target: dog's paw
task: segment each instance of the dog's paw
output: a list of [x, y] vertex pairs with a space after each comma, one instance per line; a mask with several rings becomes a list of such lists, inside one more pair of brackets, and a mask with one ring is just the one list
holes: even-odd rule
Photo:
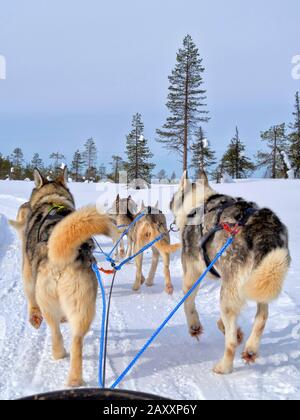
[[67, 353], [65, 349], [63, 348], [61, 349], [53, 349], [52, 354], [54, 360], [59, 360], [63, 359], [67, 357]]
[[254, 364], [256, 361], [258, 357], [258, 353], [252, 352], [254, 351], [247, 350], [242, 353], [242, 360], [244, 360], [247, 365]]
[[147, 278], [146, 285], [148, 287], [153, 287], [154, 285], [154, 284], [153, 280], [148, 280]]
[[132, 288], [133, 291], [136, 292], [140, 290], [141, 286], [141, 284], [136, 282], [136, 284], [135, 282]]
[[172, 284], [168, 285], [165, 287], [165, 292], [169, 295], [173, 295], [174, 289], [174, 288]]
[[67, 386], [68, 387], [73, 388], [77, 388], [82, 387], [86, 384], [85, 383], [82, 378], [71, 377], [68, 379]]
[[30, 311], [29, 317], [29, 321], [32, 326], [36, 329], [39, 329], [43, 321], [43, 317], [41, 312], [39, 308], [32, 308]]
[[213, 372], [219, 375], [227, 375], [232, 373], [233, 371], [233, 367], [227, 366], [224, 365], [223, 361], [221, 361], [214, 367]]
[[198, 341], [203, 332], [204, 332], [203, 328], [201, 324], [196, 324], [198, 325], [194, 325], [190, 326], [189, 331], [191, 337], [196, 338]]

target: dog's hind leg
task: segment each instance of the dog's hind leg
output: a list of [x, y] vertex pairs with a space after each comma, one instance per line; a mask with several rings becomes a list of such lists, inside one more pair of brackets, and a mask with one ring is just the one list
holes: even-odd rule
[[85, 384], [84, 383], [82, 374], [83, 368], [83, 344], [84, 338], [88, 331], [92, 322], [92, 318], [88, 317], [84, 317], [86, 318], [76, 321], [75, 319], [71, 320], [72, 337], [71, 352], [71, 364], [69, 376], [67, 385], [71, 387], [79, 387]]
[[33, 278], [32, 273], [31, 266], [26, 255], [24, 255], [23, 270], [23, 277], [24, 289], [27, 299], [28, 304], [29, 320], [30, 323], [34, 328], [39, 329], [43, 321], [43, 317], [40, 309], [37, 303], [36, 296], [36, 282]]
[[55, 360], [59, 360], [65, 358], [67, 354], [65, 349], [64, 346], [63, 339], [60, 328], [60, 323], [61, 317], [57, 317], [57, 320], [52, 314], [45, 312], [44, 315], [46, 321], [48, 325], [51, 330], [52, 340], [52, 353], [53, 357]]
[[[199, 315], [196, 308], [195, 301], [199, 288], [193, 293], [189, 296], [184, 305], [185, 312], [189, 330], [190, 336], [197, 338], [203, 333], [203, 328], [199, 318]], [[202, 273], [198, 268], [196, 270], [192, 261], [188, 264], [183, 260], [184, 276], [184, 283], [183, 288], [184, 294], [188, 293], [188, 292], [193, 286]]]
[[161, 252], [161, 255], [163, 260], [164, 268], [165, 286], [165, 292], [170, 295], [172, 295], [174, 291], [174, 288], [171, 280], [170, 269], [170, 255], [167, 253]]
[[232, 290], [227, 290], [223, 285], [221, 293], [221, 309], [222, 321], [225, 328], [225, 350], [223, 358], [214, 368], [214, 372], [218, 374], [227, 374], [232, 373], [233, 369], [233, 364], [237, 346], [238, 346], [238, 336], [237, 319], [243, 304], [238, 305], [238, 299], [234, 299], [232, 295]]
[[[244, 334], [241, 328], [238, 328], [237, 335], [238, 345], [241, 345], [243, 343], [244, 339]], [[221, 318], [217, 323], [217, 325], [220, 331], [225, 335], [225, 327], [223, 322]]]
[[[145, 282], [145, 278], [143, 275], [142, 269], [143, 267], [143, 254], [141, 254], [135, 259], [136, 267], [136, 278], [133, 288], [134, 291], [138, 291], [141, 287], [141, 285]], [[141, 242], [140, 242], [136, 244], [135, 248], [135, 252], [137, 252], [145, 245]]]
[[242, 355], [243, 360], [249, 364], [255, 362], [258, 356], [259, 349], [261, 338], [265, 328], [269, 313], [269, 308], [268, 304], [258, 304], [258, 308], [251, 335], [245, 346], [245, 350]]
[[156, 274], [159, 261], [159, 257], [160, 255], [158, 251], [155, 247], [152, 247], [153, 256], [152, 257], [152, 262], [150, 272], [147, 279], [146, 284], [146, 285], [150, 287], [153, 286], [154, 282], [155, 274]]
[[124, 259], [125, 255], [125, 251], [124, 240], [122, 239], [119, 246], [119, 255], [121, 259]]

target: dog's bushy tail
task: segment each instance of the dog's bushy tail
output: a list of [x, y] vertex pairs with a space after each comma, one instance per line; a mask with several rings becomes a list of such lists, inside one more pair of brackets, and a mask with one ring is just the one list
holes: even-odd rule
[[252, 274], [249, 281], [244, 285], [244, 291], [247, 299], [255, 301], [259, 303], [268, 303], [277, 298], [281, 294], [283, 283], [288, 271], [290, 263], [290, 258], [289, 251], [284, 248], [277, 248], [266, 255], [262, 261]]
[[98, 211], [95, 206], [90, 206], [79, 210], [72, 213], [56, 225], [49, 239], [48, 246], [48, 252], [49, 260], [54, 264], [60, 267], [64, 267], [75, 261], [78, 255], [78, 250], [82, 244], [95, 235], [104, 235], [110, 237], [115, 241], [119, 235], [117, 229], [107, 215]]
[[[140, 236], [144, 244], [146, 244], [156, 239], [162, 232], [159, 231], [159, 229], [153, 226], [150, 223], [146, 222], [142, 224]], [[163, 238], [154, 245], [158, 250], [169, 254], [174, 253], [180, 249], [181, 248], [181, 244], [180, 243], [171, 245], [166, 238]]]

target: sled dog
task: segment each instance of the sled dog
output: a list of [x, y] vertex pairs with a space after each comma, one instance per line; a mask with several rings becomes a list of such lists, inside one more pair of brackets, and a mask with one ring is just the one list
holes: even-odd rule
[[83, 385], [82, 372], [82, 360], [83, 340], [89, 329], [95, 313], [95, 305], [97, 290], [97, 281], [94, 273], [91, 268], [91, 264], [95, 261], [93, 255], [94, 245], [92, 235], [102, 234], [116, 240], [118, 236], [116, 228], [107, 215], [99, 213], [93, 206], [76, 211], [73, 197], [67, 186], [67, 168], [55, 181], [47, 181], [37, 169], [34, 172], [35, 189], [33, 189], [29, 203], [19, 210], [17, 221], [13, 223], [23, 238], [23, 272], [24, 288], [28, 302], [29, 318], [30, 322], [35, 328], [39, 328], [44, 317], [52, 333], [52, 353], [55, 360], [66, 357], [66, 353], [60, 328], [61, 321], [65, 319], [69, 322], [72, 334], [71, 357], [71, 364], [68, 382], [68, 386], [77, 387]]
[[[160, 256], [162, 257], [164, 266], [165, 286], [165, 293], [172, 294], [174, 290], [171, 279], [170, 272], [170, 254], [175, 252], [181, 248], [181, 244], [170, 245], [170, 237], [167, 226], [166, 218], [162, 212], [155, 207], [146, 207], [143, 202], [140, 213], [136, 216], [138, 217], [142, 212], [147, 214], [135, 224], [132, 230], [131, 235], [134, 246], [133, 252], [135, 253], [142, 249], [146, 245], [155, 239], [161, 234], [165, 236], [152, 247], [152, 263], [149, 275], [146, 281], [146, 285], [150, 287], [153, 286], [154, 279], [158, 265]], [[143, 253], [136, 258], [136, 279], [132, 289], [137, 292], [145, 281], [145, 279], [142, 271], [143, 261]]]
[[[280, 295], [290, 264], [290, 255], [288, 247], [288, 234], [287, 229], [273, 212], [266, 208], [259, 208], [256, 204], [217, 193], [210, 187], [206, 174], [201, 173], [201, 179], [193, 185], [184, 173], [180, 186], [171, 203], [171, 209], [175, 215], [176, 223], [181, 232], [182, 238], [182, 261], [184, 272], [184, 293], [188, 292], [226, 242], [229, 234], [221, 226], [223, 222], [233, 226], [239, 225], [239, 232], [232, 245], [218, 262], [212, 272], [212, 276], [222, 278], [221, 297], [221, 318], [218, 324], [219, 329], [225, 334], [225, 352], [222, 360], [215, 366], [214, 371], [219, 374], [228, 374], [232, 372], [235, 354], [237, 347], [243, 341], [243, 334], [237, 327], [237, 319], [245, 303], [250, 300], [257, 303], [257, 312], [252, 332], [246, 344], [242, 357], [247, 363], [254, 363], [258, 357], [260, 342], [268, 317], [269, 304]], [[192, 336], [199, 336], [202, 332], [202, 327], [195, 304], [196, 292], [185, 302], [185, 310], [189, 331]]]
[[[125, 231], [128, 226], [133, 222], [137, 213], [137, 205], [131, 196], [125, 199], [121, 199], [119, 194], [118, 194], [115, 201], [112, 206], [111, 211], [110, 209], [109, 214], [113, 219], [115, 223], [119, 228], [120, 233]], [[133, 245], [131, 232], [129, 231], [127, 236], [128, 240], [126, 258], [132, 255], [132, 251]], [[117, 250], [116, 257], [120, 256], [122, 260], [125, 256], [125, 248], [123, 239], [120, 243], [120, 248], [121, 249]]]

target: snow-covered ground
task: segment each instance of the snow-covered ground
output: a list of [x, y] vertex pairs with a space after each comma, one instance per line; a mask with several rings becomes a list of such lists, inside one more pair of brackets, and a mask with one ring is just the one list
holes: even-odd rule
[[[255, 366], [245, 366], [238, 354], [232, 376], [217, 376], [212, 371], [213, 364], [222, 356], [224, 339], [215, 326], [219, 316], [219, 306], [218, 302], [219, 282], [206, 281], [197, 298], [197, 303], [206, 332], [199, 342], [190, 338], [188, 334], [183, 309], [179, 312], [121, 385], [123, 388], [137, 390], [161, 395], [176, 399], [300, 399], [300, 260], [298, 251], [300, 239], [300, 181], [268, 181], [252, 180], [234, 184], [217, 185], [216, 190], [256, 201], [262, 206], [268, 206], [277, 211], [290, 230], [290, 242], [293, 262], [282, 296], [271, 306], [270, 319], [261, 345], [261, 356]], [[7, 218], [14, 218], [20, 204], [28, 198], [32, 183], [2, 181], [0, 185], [0, 398], [11, 399], [34, 393], [55, 390], [63, 388], [69, 365], [69, 359], [57, 362], [51, 359], [50, 333], [45, 324], [39, 331], [32, 330], [27, 321], [26, 304], [22, 288], [21, 269], [21, 247], [15, 232], [8, 226]], [[118, 276], [113, 296], [109, 337], [108, 383], [112, 383], [182, 296], [181, 288], [182, 271], [179, 253], [172, 257], [171, 271], [176, 293], [171, 297], [163, 293], [163, 276], [160, 264], [154, 288], [143, 287], [139, 293], [132, 292], [135, 271], [133, 265], [126, 266]], [[97, 387], [97, 379], [101, 302], [99, 295], [98, 310], [92, 329], [86, 339], [84, 353], [84, 376], [88, 387]], [[70, 184], [78, 206], [97, 201], [106, 207], [112, 203], [117, 186], [105, 184], [100, 188], [92, 184]], [[158, 198], [166, 211], [174, 187], [154, 186], [149, 197], [146, 191], [131, 192], [139, 204], [143, 198], [147, 204], [154, 204]], [[251, 303], [243, 313], [239, 323], [249, 335], [255, 312], [255, 307]], [[68, 349], [70, 344], [69, 326], [63, 325], [63, 331]], [[145, 273], [149, 270], [151, 253], [145, 255]], [[109, 289], [110, 277], [105, 277], [106, 288]], [[178, 241], [178, 235], [173, 235], [172, 242]], [[105, 246], [110, 247], [109, 241], [104, 240]], [[168, 221], [172, 222], [172, 216], [168, 213]]]

